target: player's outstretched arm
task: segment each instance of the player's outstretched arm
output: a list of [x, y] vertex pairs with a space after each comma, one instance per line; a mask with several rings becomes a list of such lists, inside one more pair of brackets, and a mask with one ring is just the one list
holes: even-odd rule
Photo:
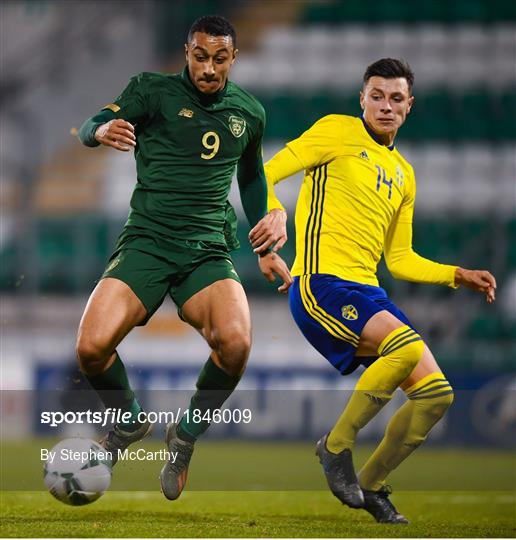
[[445, 285], [454, 288], [459, 287], [455, 280], [457, 266], [442, 264], [432, 261], [421, 256], [414, 252], [412, 248], [412, 224], [407, 222], [402, 222], [398, 221], [393, 223], [386, 237], [386, 242], [384, 246], [384, 256], [389, 271], [394, 278], [421, 283]]
[[136, 144], [134, 125], [139, 124], [143, 125], [150, 115], [154, 114], [157, 107], [157, 91], [150, 97], [148, 90], [152, 74], [142, 73], [132, 78], [128, 85], [114, 103], [107, 105], [98, 113], [84, 122], [78, 131], [78, 137], [83, 144], [90, 147], [94, 147], [101, 144], [125, 152], [134, 148]]
[[276, 253], [271, 252], [264, 255], [259, 256], [258, 261], [259, 266], [262, 273], [267, 280], [272, 283], [276, 280], [276, 275], [280, 277], [283, 281], [283, 283], [277, 290], [281, 293], [286, 293], [293, 282], [293, 280], [289, 270], [286, 264], [280, 256]]
[[388, 269], [395, 278], [424, 283], [441, 284], [456, 288], [461, 285], [473, 290], [485, 293], [488, 304], [495, 301], [496, 281], [493, 275], [486, 270], [469, 270], [454, 266], [441, 264], [424, 258], [415, 253], [412, 248], [412, 225], [409, 223], [397, 222], [388, 233], [384, 253]]
[[455, 273], [455, 283], [458, 285], [462, 285], [473, 290], [485, 293], [487, 302], [492, 303], [495, 301], [496, 283], [495, 277], [487, 270], [471, 270], [458, 267]]

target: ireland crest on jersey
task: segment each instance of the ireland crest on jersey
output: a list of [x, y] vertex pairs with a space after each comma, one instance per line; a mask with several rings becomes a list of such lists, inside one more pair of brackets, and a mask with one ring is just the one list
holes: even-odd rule
[[233, 135], [237, 138], [241, 137], [244, 133], [246, 128], [246, 121], [242, 118], [235, 116], [229, 116], [229, 127]]

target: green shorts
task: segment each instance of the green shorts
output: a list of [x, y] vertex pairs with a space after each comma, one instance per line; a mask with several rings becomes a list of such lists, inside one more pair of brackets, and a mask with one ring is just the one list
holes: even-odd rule
[[168, 293], [180, 311], [183, 304], [196, 293], [215, 282], [224, 279], [232, 279], [241, 283], [225, 245], [200, 241], [178, 240], [165, 240], [142, 236], [122, 236], [102, 277], [110, 277], [118, 279], [127, 284], [142, 302], [148, 313], [143, 326], [159, 307]]

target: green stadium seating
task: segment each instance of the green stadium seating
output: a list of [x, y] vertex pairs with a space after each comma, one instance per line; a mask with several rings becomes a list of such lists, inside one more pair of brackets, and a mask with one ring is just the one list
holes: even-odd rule
[[[400, 135], [404, 140], [423, 141], [435, 141], [444, 140], [465, 142], [470, 141], [503, 141], [516, 139], [516, 90], [510, 89], [501, 92], [491, 93], [484, 89], [473, 89], [463, 93], [452, 93], [444, 89], [437, 89], [430, 93], [416, 93], [416, 103], [408, 122], [403, 127]], [[297, 137], [315, 121], [326, 114], [343, 114], [360, 115], [358, 92], [351, 94], [340, 94], [317, 91], [307, 94], [278, 93], [257, 95], [265, 108], [268, 117], [267, 136], [274, 139], [292, 139]]]
[[[104, 216], [82, 216], [75, 218], [50, 218], [40, 219], [37, 224], [37, 252], [35, 260], [38, 272], [40, 290], [47, 292], [88, 292], [102, 271], [114, 246], [115, 237], [122, 225], [118, 220], [114, 221]], [[458, 263], [471, 267], [494, 267], [499, 253], [506, 254], [508, 263], [500, 265], [509, 272], [516, 270], [516, 219], [497, 223], [486, 219], [453, 217], [453, 219], [437, 219], [419, 218], [415, 220], [413, 244], [416, 251], [422, 256], [445, 263]], [[256, 258], [247, 241], [249, 227], [246, 222], [240, 222], [238, 229], [238, 235], [241, 245], [240, 249], [233, 253], [236, 265], [249, 289], [267, 290], [268, 286], [257, 271]], [[2, 291], [15, 291], [16, 278], [27, 272], [18, 266], [17, 247], [15, 243], [9, 243], [1, 253], [2, 261], [0, 274]], [[282, 251], [282, 255], [289, 264], [293, 262], [295, 251], [295, 239], [294, 222], [290, 219], [288, 232], [290, 240]], [[399, 291], [406, 291], [407, 283], [395, 282], [392, 286]], [[389, 279], [385, 265], [380, 266], [380, 277]], [[503, 269], [496, 273], [500, 280], [504, 277]], [[499, 240], [497, 245], [490, 240], [495, 237]], [[507, 233], [500, 235], [500, 230]]]
[[487, 341], [498, 340], [498, 341], [507, 340], [507, 341], [516, 339], [516, 321], [512, 320], [512, 321], [495, 313], [496, 314], [484, 314], [472, 320], [467, 329], [467, 335], [470, 339], [477, 340], [483, 340]]
[[516, 219], [512, 219], [508, 224], [507, 229], [507, 234], [508, 238], [506, 244], [508, 248], [507, 251], [507, 267], [512, 270], [516, 272]]
[[336, 0], [332, 2], [309, 2], [300, 14], [300, 21], [305, 24], [321, 24], [335, 25], [344, 23], [361, 22], [369, 23], [380, 22], [401, 22], [406, 23], [429, 22], [452, 23], [462, 22], [479, 23], [488, 23], [500, 21], [516, 21], [516, 4], [508, 0], [456, 0], [449, 2], [441, 0], [419, 0], [416, 4], [410, 0], [393, 0], [371, 4], [360, 0]]

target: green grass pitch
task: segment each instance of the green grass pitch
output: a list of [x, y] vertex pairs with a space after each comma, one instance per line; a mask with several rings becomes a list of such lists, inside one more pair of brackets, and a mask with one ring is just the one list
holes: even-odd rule
[[[0, 537], [321, 537], [514, 537], [516, 532], [515, 457], [508, 452], [422, 448], [389, 479], [395, 489], [392, 501], [411, 522], [408, 526], [377, 525], [368, 513], [345, 508], [327, 491], [320, 467], [313, 453], [313, 444], [232, 443], [200, 442], [194, 455], [187, 491], [175, 502], [166, 501], [159, 492], [158, 474], [162, 463], [119, 463], [116, 468], [111, 490], [95, 503], [82, 507], [69, 507], [53, 499], [42, 487], [41, 462], [34, 457], [41, 447], [51, 447], [55, 441], [35, 440], [23, 443], [2, 443], [2, 481]], [[371, 449], [362, 447], [355, 453], [358, 468]], [[159, 441], [149, 441], [144, 447], [153, 450], [161, 448]]]

